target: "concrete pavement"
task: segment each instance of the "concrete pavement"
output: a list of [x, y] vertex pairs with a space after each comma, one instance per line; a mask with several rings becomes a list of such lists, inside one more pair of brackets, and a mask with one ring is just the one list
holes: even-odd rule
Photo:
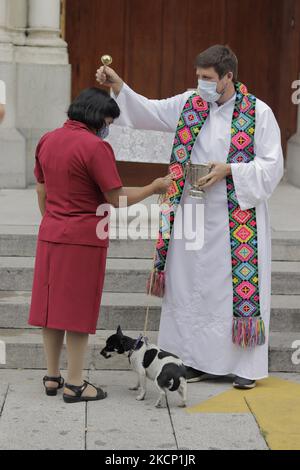
[[[291, 369], [291, 339], [299, 339], [299, 301], [300, 221], [299, 212], [300, 190], [282, 183], [270, 200], [270, 209], [275, 267], [274, 290], [282, 285], [284, 277], [288, 275], [284, 294], [275, 291], [273, 296], [272, 325], [274, 341], [270, 357], [270, 371], [289, 370], [297, 373], [275, 374], [271, 375], [288, 382], [286, 387], [272, 382], [264, 388], [264, 403], [273, 405], [264, 407], [252, 398], [246, 407], [243, 391], [237, 401], [232, 393], [231, 378], [226, 378], [189, 385], [188, 409], [177, 408], [177, 394], [169, 394], [169, 407], [158, 411], [154, 406], [157, 396], [154, 384], [148, 383], [149, 392], [144, 402], [136, 402], [135, 393], [128, 390], [135, 378], [124, 357], [124, 368], [119, 361], [99, 361], [100, 340], [123, 319], [126, 329], [142, 330], [146, 298], [141, 292], [125, 292], [104, 293], [101, 327], [96, 340], [92, 340], [87, 363], [86, 379], [107, 389], [109, 397], [102, 402], [71, 405], [64, 404], [61, 390], [57, 397], [46, 397], [42, 384], [44, 358], [41, 342], [34, 339], [41, 334], [26, 326], [31, 284], [30, 277], [35, 246], [35, 238], [40, 220], [34, 189], [19, 191], [0, 190], [0, 257], [13, 259], [2, 259], [0, 266], [2, 289], [0, 297], [1, 338], [6, 340], [10, 359], [17, 359], [6, 369], [0, 369], [0, 449], [41, 450], [49, 449], [102, 450], [150, 450], [251, 449], [260, 450], [282, 446], [300, 449], [300, 409], [299, 398], [300, 377], [298, 364]], [[129, 259], [132, 266], [139, 265], [143, 277], [143, 264], [147, 267], [154, 245], [147, 240], [123, 246], [125, 242], [112, 244], [110, 253], [111, 263], [115, 263], [112, 275]], [[153, 301], [151, 316], [151, 329], [156, 330], [158, 326], [160, 302]], [[281, 436], [282, 423], [285, 432], [294, 434]], [[93, 370], [104, 367], [110, 370]], [[27, 281], [26, 286], [17, 283]], [[30, 367], [26, 371], [20, 367]]]
[[[169, 408], [159, 409], [154, 408], [157, 393], [152, 382], [148, 381], [148, 393], [144, 402], [136, 402], [135, 397], [136, 393], [128, 390], [135, 380], [133, 371], [86, 371], [87, 377], [91, 382], [103, 387], [107, 390], [109, 396], [106, 400], [94, 403], [67, 405], [62, 401], [62, 391], [55, 397], [46, 397], [41, 382], [43, 371], [23, 370], [0, 370], [0, 450], [47, 450], [174, 450], [265, 450], [269, 449], [266, 437], [268, 430], [259, 427], [257, 417], [248, 412], [230, 411], [230, 404], [225, 412], [190, 412], [193, 408], [183, 409], [177, 407], [178, 398], [176, 393], [170, 393], [168, 398]], [[188, 407], [203, 405], [209, 400], [231, 390], [231, 378], [222, 378], [188, 385]], [[300, 384], [300, 374], [271, 374], [281, 379]], [[300, 430], [299, 432], [299, 451], [300, 449]]]

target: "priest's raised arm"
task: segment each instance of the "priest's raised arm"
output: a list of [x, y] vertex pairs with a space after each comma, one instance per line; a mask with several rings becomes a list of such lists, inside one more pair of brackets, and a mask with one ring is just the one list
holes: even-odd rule
[[184, 105], [192, 92], [188, 91], [184, 93], [167, 99], [157, 100], [149, 99], [137, 93], [124, 83], [112, 69], [108, 67], [101, 67], [97, 73], [97, 79], [100, 84], [109, 85], [110, 81], [115, 81], [112, 85], [112, 96], [117, 102], [121, 110], [121, 115], [119, 119], [114, 122], [118, 125], [137, 129], [168, 132], [175, 132]]
[[113, 96], [116, 100], [121, 110], [120, 118], [116, 120], [116, 124], [133, 128], [146, 130], [170, 132], [175, 132], [183, 106], [191, 93], [187, 92], [167, 99], [157, 100], [148, 99], [132, 90], [125, 82], [118, 97]]

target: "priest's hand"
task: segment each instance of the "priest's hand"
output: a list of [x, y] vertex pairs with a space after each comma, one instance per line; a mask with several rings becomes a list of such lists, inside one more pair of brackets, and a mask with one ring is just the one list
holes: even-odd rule
[[231, 166], [232, 165], [223, 163], [215, 162], [210, 162], [209, 164], [211, 167], [211, 172], [206, 176], [198, 180], [198, 184], [200, 188], [200, 189], [204, 189], [208, 188], [221, 181], [225, 178], [231, 175]]
[[100, 85], [103, 85], [113, 89], [114, 93], [117, 97], [120, 92], [123, 86], [123, 81], [113, 69], [108, 66], [102, 66], [97, 70], [96, 75], [96, 79]]

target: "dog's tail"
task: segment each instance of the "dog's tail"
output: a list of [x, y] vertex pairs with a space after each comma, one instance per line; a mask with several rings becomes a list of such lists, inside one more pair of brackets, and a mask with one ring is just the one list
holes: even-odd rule
[[167, 387], [169, 390], [170, 391], [174, 391], [178, 390], [178, 389], [180, 385], [180, 378], [178, 377], [172, 377], [174, 378], [170, 379]]
[[181, 377], [186, 378], [186, 372], [185, 368], [177, 365], [171, 364], [166, 364], [163, 368], [161, 373], [157, 379], [158, 386], [164, 389], [171, 391], [177, 391], [181, 384]]
[[180, 384], [180, 378], [176, 376], [172, 376], [174, 377], [166, 377], [162, 380], [161, 378], [158, 379], [158, 383], [159, 387], [163, 388], [163, 389], [171, 391], [175, 391], [179, 388]]

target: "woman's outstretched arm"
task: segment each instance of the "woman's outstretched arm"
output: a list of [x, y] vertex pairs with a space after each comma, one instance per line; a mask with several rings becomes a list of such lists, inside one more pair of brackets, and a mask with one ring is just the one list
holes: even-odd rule
[[168, 175], [163, 178], [159, 178], [155, 180], [150, 184], [146, 186], [138, 188], [124, 188], [124, 187], [110, 191], [104, 194], [106, 199], [108, 203], [117, 208], [120, 207], [128, 207], [132, 205], [136, 204], [144, 200], [153, 195], [158, 194], [165, 194], [168, 190], [172, 182], [172, 175]]

